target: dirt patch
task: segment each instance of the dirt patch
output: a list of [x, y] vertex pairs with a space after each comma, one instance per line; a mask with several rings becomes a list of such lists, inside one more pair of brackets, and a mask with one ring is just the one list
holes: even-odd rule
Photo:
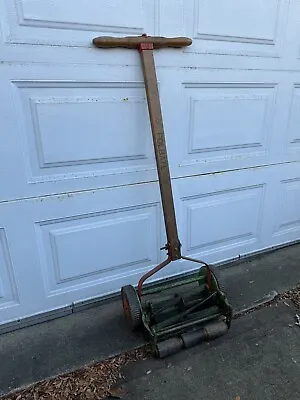
[[279, 296], [280, 300], [289, 299], [293, 302], [296, 307], [300, 309], [300, 285], [298, 285], [298, 286], [280, 295]]
[[[123, 397], [122, 388], [114, 385], [122, 379], [120, 371], [122, 367], [129, 363], [149, 358], [151, 354], [149, 347], [145, 347], [109, 359], [57, 377], [39, 382], [27, 388], [23, 389], [1, 398], [3, 400], [70, 400], [74, 399], [87, 400], [114, 398], [119, 398]], [[277, 296], [271, 303], [289, 299], [300, 309], [300, 284], [297, 287]]]
[[111, 398], [122, 398], [122, 388], [114, 386], [121, 377], [120, 368], [131, 362], [148, 358], [150, 355], [150, 349], [146, 346], [138, 349], [83, 368], [51, 379], [45, 380], [1, 398], [3, 400], [69, 400], [73, 399], [88, 400]]

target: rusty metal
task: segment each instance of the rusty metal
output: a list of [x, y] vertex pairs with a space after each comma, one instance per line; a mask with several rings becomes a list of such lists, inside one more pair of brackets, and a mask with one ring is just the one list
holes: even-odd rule
[[172, 260], [171, 257], [168, 257], [167, 259], [149, 271], [141, 277], [138, 283], [138, 293], [140, 300], [142, 296], [142, 287], [144, 282], [153, 275], [169, 264]]

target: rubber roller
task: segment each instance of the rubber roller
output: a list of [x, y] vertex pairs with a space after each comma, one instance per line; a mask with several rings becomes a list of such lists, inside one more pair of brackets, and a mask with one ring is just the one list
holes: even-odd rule
[[211, 340], [221, 336], [227, 333], [228, 327], [225, 322], [221, 321], [222, 322], [215, 322], [208, 324], [201, 329], [200, 330], [188, 332], [181, 335], [182, 340], [184, 348], [192, 347], [202, 342], [207, 340]]
[[156, 354], [159, 358], [163, 358], [169, 356], [178, 352], [182, 349], [192, 347], [205, 341], [214, 339], [223, 335], [227, 333], [228, 329], [227, 324], [223, 321], [206, 324], [203, 328], [198, 330], [185, 333], [177, 337], [171, 338], [164, 341], [160, 342], [156, 345]]
[[183, 347], [183, 341], [181, 337], [174, 337], [158, 343], [156, 346], [156, 355], [160, 358], [164, 358], [179, 352]]

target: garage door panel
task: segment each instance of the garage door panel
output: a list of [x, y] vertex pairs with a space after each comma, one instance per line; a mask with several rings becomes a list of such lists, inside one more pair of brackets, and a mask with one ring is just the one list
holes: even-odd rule
[[17, 94], [20, 101], [20, 110], [19, 114], [24, 120], [20, 122], [28, 147], [27, 154], [29, 155], [31, 171], [30, 182], [39, 182], [63, 179], [73, 179], [82, 175], [94, 175], [129, 173], [141, 169], [149, 168], [149, 164], [153, 163], [151, 137], [143, 86], [138, 83], [129, 83], [100, 82], [90, 83], [82, 81], [70, 82], [66, 81], [48, 82], [32, 81], [27, 83], [21, 82], [14, 82], [17, 88]]
[[94, 0], [90, 1], [88, 8], [83, 0], [69, 1], [63, 1], [55, 0], [50, 3], [47, 1], [9, 0], [5, 0], [6, 11], [4, 17], [6, 20], [6, 42], [12, 44], [18, 43], [69, 46], [83, 46], [88, 47], [92, 36], [99, 33], [108, 34], [117, 34], [121, 35], [128, 34], [141, 34], [145, 32], [154, 32], [155, 28], [154, 18], [156, 9], [155, 10], [156, 3], [148, 0], [141, 0], [134, 2], [125, 3], [119, 0], [101, 2]]
[[267, 155], [270, 145], [270, 139], [272, 134], [276, 95], [276, 85], [272, 84], [227, 84], [184, 84], [188, 104], [188, 157], [181, 163], [186, 164], [202, 160], [210, 161], [217, 160], [224, 161], [241, 156], [253, 157], [261, 155]]
[[14, 268], [12, 262], [6, 231], [4, 227], [0, 227], [0, 309], [6, 309], [19, 304], [19, 299], [15, 279], [14, 272]]
[[295, 163], [290, 163], [276, 167], [272, 180], [274, 180], [273, 188], [268, 205], [265, 209], [264, 213], [268, 221], [268, 225], [266, 227], [266, 245], [267, 247], [279, 245], [299, 240], [300, 224], [300, 219], [298, 203], [300, 191], [300, 162]]
[[288, 153], [293, 154], [293, 153], [299, 155], [300, 149], [300, 90], [300, 83], [294, 83], [293, 85], [290, 102], [289, 117], [287, 133], [284, 137], [285, 141], [285, 145]]
[[[17, 282], [22, 282], [22, 304], [28, 314], [42, 310], [47, 311], [119, 291], [121, 286], [129, 283], [136, 284], [142, 274], [165, 258], [165, 253], [158, 250], [165, 244], [165, 238], [158, 183], [140, 185], [50, 196], [4, 204], [1, 209], [10, 235]], [[173, 184], [180, 239], [183, 245], [183, 254], [203, 259], [208, 262], [220, 262], [272, 246], [282, 239], [274, 234], [275, 221], [281, 214], [285, 220], [278, 224], [288, 224], [294, 228], [297, 223], [295, 192], [299, 190], [300, 165], [289, 164], [179, 179], [174, 179]], [[194, 263], [175, 262], [151, 280], [188, 271], [197, 267]], [[299, 180], [292, 181], [284, 201], [278, 198], [278, 186], [284, 181], [289, 181], [290, 177]], [[295, 240], [298, 236], [297, 228], [288, 232], [288, 240]], [[283, 201], [284, 206], [281, 210], [278, 203]]]
[[290, 70], [294, 69], [299, 71], [300, 48], [299, 35], [299, 18], [300, 6], [299, 2], [294, 0], [289, 0], [289, 9], [287, 23], [285, 31], [285, 39], [283, 51], [282, 50], [283, 56], [282, 60], [285, 67], [283, 67]]
[[9, 81], [4, 78], [5, 74], [5, 69], [0, 64], [0, 84], [1, 88], [6, 95], [4, 96], [0, 96], [1, 131], [0, 140], [0, 179], [2, 183], [0, 186], [0, 201], [19, 195], [23, 192], [26, 180], [26, 172], [24, 168], [24, 163], [22, 157], [22, 145], [18, 131], [16, 112], [12, 94], [12, 89]]
[[[186, 178], [173, 181], [180, 235], [183, 246], [183, 254], [202, 259], [211, 263], [219, 262], [261, 250], [284, 243], [298, 240], [300, 228], [299, 200], [300, 192], [300, 163], [288, 163], [284, 165], [277, 165], [241, 171], [234, 171], [204, 176]], [[183, 262], [175, 268], [175, 272], [181, 272], [195, 267], [190, 263]]]
[[277, 237], [286, 237], [299, 235], [300, 229], [300, 213], [299, 209], [300, 193], [300, 176], [297, 177], [280, 181], [280, 189], [278, 198], [277, 203], [277, 209], [278, 211], [275, 216], [274, 225], [273, 236]]
[[[233, 248], [250, 244], [257, 241], [260, 234], [260, 226], [264, 189], [264, 185], [250, 187], [243, 187], [232, 189], [196, 196], [189, 196], [183, 199], [184, 215], [186, 222], [186, 250], [188, 253], [200, 251], [203, 254], [214, 253], [221, 249], [228, 248]], [[216, 223], [214, 229], [205, 229], [202, 235], [199, 235], [199, 226], [204, 225], [204, 221], [223, 221], [220, 224]], [[246, 216], [248, 213], [252, 215], [251, 220], [246, 220], [237, 216]]]
[[92, 214], [78, 215], [62, 219], [39, 222], [35, 223], [39, 239], [39, 250], [44, 273], [44, 280], [47, 285], [46, 296], [60, 294], [70, 290], [95, 284], [99, 281], [107, 281], [107, 288], [113, 276], [121, 274], [132, 274], [135, 269], [139, 270], [154, 264], [158, 262], [158, 250], [160, 243], [159, 208], [159, 203], [120, 208]]
[[[252, 251], [256, 248], [263, 248], [266, 237], [265, 229], [268, 223], [264, 214], [267, 207], [268, 196], [272, 191], [273, 182], [270, 178], [273, 174], [272, 169], [265, 168], [258, 171], [234, 171], [212, 175], [182, 179], [174, 181], [181, 239], [183, 246], [183, 253], [191, 256], [200, 258], [212, 263], [235, 257]], [[183, 262], [183, 268], [194, 268], [193, 264]]]
[[[243, 168], [252, 166], [265, 165], [297, 160], [298, 155], [284, 151], [286, 138], [282, 133], [287, 131], [288, 125], [291, 96], [291, 77], [287, 75], [272, 71], [267, 74], [261, 71], [254, 71], [194, 70], [185, 71], [178, 70], [172, 72], [173, 84], [169, 94], [162, 97], [162, 108], [164, 116], [168, 148], [171, 160], [172, 176], [184, 176]], [[169, 100], [171, 96], [177, 101]], [[163, 74], [160, 79], [165, 79]]]
[[160, 262], [162, 255], [160, 249], [165, 242], [158, 184], [142, 184], [134, 186], [98, 190], [38, 198], [6, 203], [4, 208], [11, 241], [15, 244], [12, 249], [15, 258], [14, 263], [18, 282], [22, 282], [22, 303], [32, 314], [40, 310], [48, 311], [54, 308], [61, 307], [93, 297], [100, 297], [119, 290], [121, 286], [127, 282], [136, 282], [143, 272]]
[[[201, 66], [209, 68], [213, 65], [232, 68], [291, 69], [291, 63], [299, 70], [297, 59], [299, 52], [295, 45], [298, 35], [297, 20], [298, 6], [295, 1], [285, 0], [256, 1], [236, 2], [229, 0], [218, 2], [207, 2], [203, 0], [173, 1], [172, 6], [167, 2], [146, 0], [124, 3], [120, 0], [100, 2], [92, 0], [87, 8], [83, 0], [77, 0], [70, 3], [57, 0], [50, 3], [46, 1], [4, 0], [0, 5], [0, 22], [2, 26], [5, 45], [1, 54], [2, 58], [9, 61], [46, 62], [50, 59], [54, 62], [83, 63], [95, 63], [121, 65], [139, 65], [138, 53], [125, 50], [117, 50], [113, 54], [105, 50], [91, 49], [93, 37], [101, 35], [139, 35], [144, 33], [168, 36], [189, 36], [193, 38], [192, 46], [184, 50], [172, 50], [172, 58], [169, 52], [158, 52], [156, 56], [158, 65], [171, 66]], [[14, 44], [26, 44], [21, 46], [15, 52]], [[239, 15], [239, 18], [232, 19], [231, 15]], [[219, 54], [231, 56], [219, 58]], [[294, 55], [286, 62], [293, 51]], [[249, 55], [254, 57], [239, 57]]]
[[[285, 29], [289, 4], [289, 0], [271, 0], [267, 2], [260, 0], [250, 0], [239, 2], [232, 0], [212, 1], [196, 0], [188, 2], [188, 6], [185, 7], [186, 15], [186, 31], [188, 35], [194, 38], [195, 44], [192, 49], [187, 49], [187, 52], [206, 52], [218, 54], [234, 54], [267, 57], [280, 57], [283, 45]], [[238, 18], [233, 19], [231, 15], [238, 15]]]
[[[10, 104], [3, 98], [3, 108], [7, 117], [5, 125], [9, 139], [2, 146], [11, 146], [9, 153], [2, 149], [5, 159], [3, 170], [22, 183], [5, 189], [6, 196], [27, 197], [76, 190], [121, 185], [157, 179], [147, 107], [140, 69], [116, 67], [110, 68], [74, 67], [71, 73], [67, 66], [43, 67], [43, 74], [39, 67], [31, 66], [22, 70], [23, 79], [15, 79], [21, 69], [17, 68], [3, 81], [12, 95]], [[297, 160], [298, 151], [281, 151], [286, 145], [286, 135], [281, 135], [288, 127], [291, 99], [291, 77], [275, 72], [204, 70], [199, 71], [159, 68], [157, 72], [159, 83], [164, 121], [170, 158], [171, 176], [176, 177]], [[297, 124], [297, 113], [293, 112], [290, 117], [296, 119], [292, 126]], [[87, 70], [90, 80], [85, 79]]]
[[0, 219], [1, 221], [0, 232], [0, 325], [12, 320], [18, 319], [27, 315], [32, 315], [45, 309], [45, 305], [42, 300], [44, 291], [42, 282], [36, 261], [30, 228], [28, 217], [30, 213], [26, 204], [22, 204], [21, 213], [16, 203], [2, 203], [0, 206]]
[[50, 66], [46, 67], [30, 65], [9, 67], [3, 65], [0, 80], [7, 95], [0, 100], [1, 111], [4, 117], [2, 129], [6, 134], [1, 136], [1, 170], [5, 186], [0, 188], [0, 200], [31, 197], [47, 194], [94, 188], [122, 185], [157, 179], [151, 133], [144, 87], [140, 69], [117, 67], [109, 69], [98, 67], [91, 68], [75, 67], [71, 70], [65, 65]]

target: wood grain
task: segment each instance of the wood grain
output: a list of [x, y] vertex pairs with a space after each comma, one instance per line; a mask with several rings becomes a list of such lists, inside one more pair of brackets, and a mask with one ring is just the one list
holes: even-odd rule
[[118, 48], [116, 47], [134, 49], [138, 48], [140, 44], [145, 43], [152, 43], [154, 48], [154, 49], [167, 48], [167, 47], [174, 48], [179, 48], [188, 46], [192, 44], [192, 39], [185, 37], [175, 37], [171, 38], [155, 36], [150, 36], [143, 35], [139, 36], [115, 37], [106, 36], [98, 37], [93, 39], [93, 43], [96, 47], [101, 48]]

